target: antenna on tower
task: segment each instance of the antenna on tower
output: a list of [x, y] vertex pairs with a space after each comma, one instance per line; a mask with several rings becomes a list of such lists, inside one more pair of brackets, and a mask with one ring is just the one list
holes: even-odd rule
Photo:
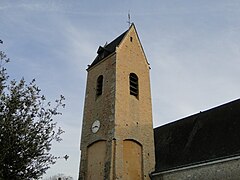
[[127, 22], [130, 28], [131, 25], [131, 20], [130, 13], [130, 9], [128, 12], [128, 20]]

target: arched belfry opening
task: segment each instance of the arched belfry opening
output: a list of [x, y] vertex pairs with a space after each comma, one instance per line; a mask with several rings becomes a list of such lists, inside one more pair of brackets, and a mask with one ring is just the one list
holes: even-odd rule
[[129, 81], [130, 87], [129, 86], [130, 90], [130, 95], [132, 95], [136, 97], [137, 98], [138, 98], [139, 92], [139, 91], [138, 76], [134, 73], [130, 73], [129, 77]]
[[97, 97], [101, 95], [102, 95], [103, 87], [103, 75], [100, 75], [97, 80], [96, 91], [96, 95]]

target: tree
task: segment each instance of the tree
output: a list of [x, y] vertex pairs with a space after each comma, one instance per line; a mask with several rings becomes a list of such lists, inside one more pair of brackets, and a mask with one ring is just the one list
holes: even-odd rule
[[0, 51], [0, 179], [39, 179], [51, 165], [55, 163], [57, 158], [50, 153], [51, 147], [53, 141], [61, 141], [60, 135], [64, 132], [61, 128], [57, 126], [53, 119], [57, 115], [61, 115], [58, 108], [65, 107], [63, 95], [57, 101], [56, 99], [54, 107], [46, 99], [44, 95], [41, 95], [41, 91], [36, 84], [34, 78], [30, 83], [26, 83], [23, 77], [19, 82], [15, 80], [10, 80], [7, 72], [6, 65], [9, 61], [9, 60], [4, 52]]

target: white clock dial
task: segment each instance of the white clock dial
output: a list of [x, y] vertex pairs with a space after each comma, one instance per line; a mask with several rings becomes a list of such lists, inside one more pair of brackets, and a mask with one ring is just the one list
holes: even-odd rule
[[93, 133], [99, 132], [98, 131], [100, 127], [100, 122], [101, 121], [97, 120], [93, 122], [91, 129]]

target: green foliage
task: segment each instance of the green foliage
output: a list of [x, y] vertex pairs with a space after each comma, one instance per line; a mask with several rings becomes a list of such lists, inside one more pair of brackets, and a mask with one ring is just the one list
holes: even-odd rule
[[50, 102], [46, 100], [45, 96], [41, 95], [41, 91], [36, 84], [34, 78], [29, 84], [22, 78], [18, 83], [15, 79], [10, 81], [5, 66], [9, 61], [4, 52], [0, 51], [0, 179], [39, 179], [51, 165], [55, 163], [57, 158], [49, 152], [53, 141], [61, 141], [60, 135], [64, 132], [62, 129], [57, 127], [53, 119], [56, 115], [61, 115], [58, 109], [65, 106], [63, 103], [64, 97], [60, 95], [60, 99], [55, 101], [55, 105], [52, 107]]

